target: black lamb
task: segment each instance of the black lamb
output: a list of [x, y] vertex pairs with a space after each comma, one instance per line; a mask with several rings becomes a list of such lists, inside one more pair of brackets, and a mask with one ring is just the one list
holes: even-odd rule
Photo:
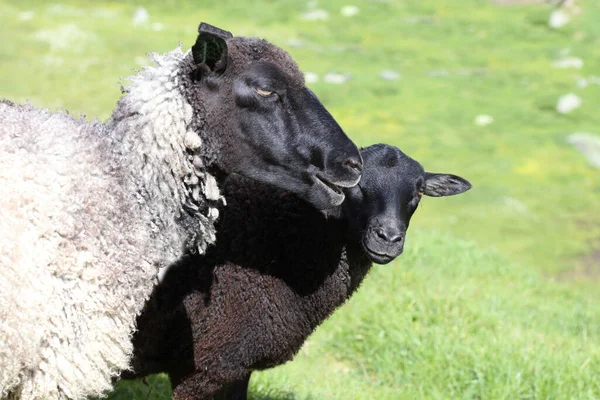
[[167, 372], [173, 384], [173, 399], [203, 399], [214, 398], [245, 399], [250, 372], [276, 366], [292, 359], [314, 329], [350, 297], [364, 279], [372, 263], [387, 264], [402, 253], [407, 228], [423, 194], [436, 197], [459, 194], [471, 188], [470, 182], [456, 175], [426, 173], [419, 163], [392, 146], [378, 144], [363, 149], [364, 173], [358, 187], [345, 189], [346, 199], [341, 206], [323, 213], [293, 194], [240, 176], [230, 177], [222, 188], [228, 204], [217, 227], [217, 245], [204, 256], [190, 255], [169, 269], [163, 281], [155, 290], [138, 321], [138, 331], [134, 337], [133, 373], [123, 374], [126, 379], [159, 372]]

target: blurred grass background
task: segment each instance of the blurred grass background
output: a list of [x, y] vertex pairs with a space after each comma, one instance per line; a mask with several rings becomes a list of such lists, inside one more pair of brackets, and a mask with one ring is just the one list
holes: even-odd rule
[[[580, 0], [565, 11], [571, 19], [559, 29], [548, 26], [554, 7], [548, 4], [505, 4], [500, 0], [247, 1], [62, 1], [0, 0], [0, 96], [18, 101], [29, 99], [36, 105], [107, 119], [120, 94], [118, 81], [147, 63], [145, 53], [170, 51], [180, 41], [186, 49], [193, 45], [200, 20], [242, 35], [263, 37], [289, 51], [311, 78], [309, 84], [355, 142], [361, 146], [381, 142], [396, 145], [423, 164], [428, 171], [456, 173], [472, 181], [475, 189], [457, 198], [426, 199], [412, 221], [405, 254], [389, 266], [376, 266], [356, 296], [315, 332], [292, 363], [252, 376], [252, 399], [600, 399], [600, 171], [566, 141], [575, 132], [600, 133], [600, 13], [600, 0]], [[161, 399], [171, 397], [167, 378], [155, 375], [146, 384], [122, 382], [109, 399]], [[575, 94], [582, 103], [566, 115], [555, 110], [560, 96]], [[556, 67], [572, 60], [573, 68]]]

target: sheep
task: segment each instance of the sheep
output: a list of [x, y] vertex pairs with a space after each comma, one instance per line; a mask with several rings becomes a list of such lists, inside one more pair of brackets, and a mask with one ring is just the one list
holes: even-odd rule
[[363, 164], [358, 149], [305, 84], [298, 66], [286, 52], [262, 39], [239, 37], [206, 24], [200, 24], [198, 39], [190, 51], [182, 52], [181, 47], [162, 55], [150, 55], [155, 65], [145, 68], [132, 77], [109, 120], [105, 123], [74, 118], [64, 112], [54, 112], [4, 100], [0, 101], [0, 348], [0, 398], [39, 399], [81, 399], [104, 394], [120, 371], [129, 367], [136, 318], [157, 281], [158, 270], [174, 262], [186, 252], [203, 253], [215, 239], [215, 222], [224, 203], [217, 184], [231, 172], [269, 183], [293, 192], [322, 209], [340, 204], [345, 197], [337, 186], [350, 187], [359, 181]]
[[387, 264], [402, 253], [409, 222], [423, 195], [436, 197], [459, 194], [471, 188], [471, 184], [457, 175], [426, 173], [419, 163], [392, 146], [379, 144], [362, 149], [365, 172], [357, 187], [345, 189], [346, 199], [342, 205], [322, 213], [293, 194], [233, 175], [225, 183], [223, 189], [228, 205], [218, 226], [217, 244], [203, 256], [189, 255], [170, 268], [164, 279], [155, 289], [138, 320], [139, 329], [134, 336], [133, 371], [125, 372], [121, 377], [131, 379], [159, 372], [167, 372], [173, 384], [173, 399], [245, 399], [250, 372], [276, 366], [292, 359], [311, 332], [337, 308], [345, 302], [359, 286], [369, 271], [372, 263]]

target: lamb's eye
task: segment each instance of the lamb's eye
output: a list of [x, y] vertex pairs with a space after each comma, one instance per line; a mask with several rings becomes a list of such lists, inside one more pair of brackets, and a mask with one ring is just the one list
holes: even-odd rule
[[262, 96], [265, 97], [269, 96], [273, 94], [273, 91], [265, 90], [260, 88], [256, 88], [257, 93]]

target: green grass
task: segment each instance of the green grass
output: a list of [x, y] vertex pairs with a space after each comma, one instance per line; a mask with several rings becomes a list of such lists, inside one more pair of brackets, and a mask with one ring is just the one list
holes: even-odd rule
[[[304, 21], [298, 17], [310, 8], [305, 1], [296, 1], [149, 2], [150, 23], [161, 23], [162, 31], [151, 25], [134, 26], [131, 22], [137, 3], [126, 1], [49, 2], [0, 0], [0, 96], [106, 119], [119, 96], [118, 81], [143, 64], [146, 51], [170, 51], [180, 40], [186, 48], [194, 42], [198, 23], [205, 20], [239, 35], [262, 36], [290, 51], [303, 70], [318, 73], [321, 81], [310, 85], [355, 142], [363, 146], [380, 141], [397, 145], [432, 171], [455, 173], [469, 178], [475, 189], [457, 198], [427, 199], [413, 219], [405, 254], [393, 264], [375, 268], [355, 297], [315, 332], [294, 362], [252, 377], [253, 399], [600, 399], [600, 291], [595, 277], [570, 271], [600, 271], [600, 261], [583, 257], [600, 248], [600, 172], [564, 141], [571, 132], [600, 132], [600, 86], [577, 87], [577, 78], [600, 74], [600, 1], [579, 1], [583, 13], [561, 30], [552, 30], [546, 25], [551, 8], [546, 5], [501, 7], [484, 0], [326, 1], [316, 6], [329, 11], [329, 21]], [[122, 383], [110, 399], [146, 399], [150, 387], [139, 383]], [[553, 110], [559, 96], [573, 92], [583, 99], [582, 107], [563, 116]], [[557, 69], [551, 65], [565, 51], [584, 60], [583, 69]], [[151, 399], [169, 398], [168, 383], [163, 376], [150, 380]], [[325, 84], [322, 78], [329, 71], [351, 75], [344, 85]], [[341, 16], [339, 10], [345, 4], [358, 4], [361, 13], [349, 19]], [[482, 113], [494, 116], [492, 125], [477, 127], [473, 119]], [[402, 74], [398, 81], [385, 81], [378, 75], [389, 68]]]

